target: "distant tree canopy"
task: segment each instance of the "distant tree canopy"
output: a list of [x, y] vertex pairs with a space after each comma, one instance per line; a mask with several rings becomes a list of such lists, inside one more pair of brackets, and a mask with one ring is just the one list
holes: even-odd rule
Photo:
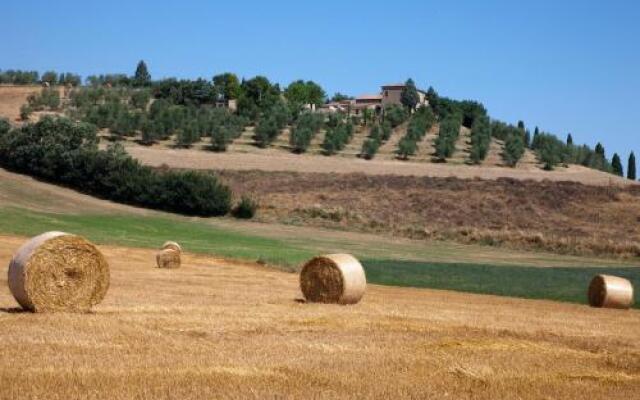
[[142, 59], [137, 65], [134, 75], [133, 80], [133, 85], [137, 87], [149, 86], [151, 83], [151, 77], [146, 64]]
[[311, 104], [318, 106], [324, 103], [327, 95], [320, 85], [312, 81], [297, 80], [293, 82], [285, 89], [284, 94], [285, 98], [291, 103], [300, 105]]
[[353, 97], [337, 92], [329, 99], [333, 102], [338, 102], [346, 100], [350, 100], [354, 98]]
[[39, 79], [39, 73], [36, 71], [10, 70], [0, 70], [0, 84], [8, 84], [23, 85], [34, 84], [38, 83]]
[[405, 82], [405, 86], [402, 90], [400, 100], [403, 106], [412, 111], [415, 109], [419, 101], [419, 95], [417, 89], [413, 80], [410, 78]]
[[240, 82], [238, 78], [235, 74], [227, 72], [214, 76], [213, 79], [214, 91], [217, 96], [225, 100], [231, 100], [236, 99], [240, 96], [241, 92]]
[[143, 166], [127, 154], [120, 144], [110, 146], [107, 150], [99, 150], [95, 126], [83, 123], [75, 123], [68, 119], [46, 117], [34, 124], [28, 124], [11, 131], [5, 130], [0, 122], [0, 165], [6, 168], [72, 187], [90, 194], [120, 202], [191, 215], [212, 216], [228, 214], [231, 204], [231, 193], [228, 187], [218, 182], [215, 176], [207, 173], [174, 171], [158, 172], [149, 167]]

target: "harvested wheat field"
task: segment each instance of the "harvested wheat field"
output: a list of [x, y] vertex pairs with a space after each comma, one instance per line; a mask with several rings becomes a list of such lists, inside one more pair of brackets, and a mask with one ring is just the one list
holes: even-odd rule
[[585, 306], [438, 291], [369, 286], [362, 302], [353, 306], [302, 304], [297, 275], [185, 253], [182, 268], [176, 272], [155, 268], [155, 250], [99, 246], [111, 266], [112, 280], [108, 297], [89, 314], [36, 314], [20, 312], [7, 287], [6, 269], [13, 251], [26, 239], [0, 236], [0, 398], [94, 399], [171, 398], [191, 399], [214, 398], [322, 398], [585, 399], [635, 398], [640, 388], [640, 312], [594, 309]]

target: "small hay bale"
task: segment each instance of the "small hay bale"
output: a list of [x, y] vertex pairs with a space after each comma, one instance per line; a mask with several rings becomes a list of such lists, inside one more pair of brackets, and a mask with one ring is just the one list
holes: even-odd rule
[[181, 253], [176, 250], [171, 248], [167, 248], [160, 251], [156, 256], [157, 264], [158, 268], [175, 269], [180, 268], [181, 264]]
[[630, 281], [626, 279], [614, 276], [606, 275], [597, 275], [592, 280], [589, 286], [588, 293], [589, 302], [592, 307], [606, 308], [627, 309], [633, 304], [633, 287]]
[[348, 254], [332, 254], [313, 258], [304, 265], [300, 274], [300, 282], [301, 290], [306, 300], [312, 302], [346, 304], [354, 304], [360, 301], [366, 291], [366, 277], [363, 267], [356, 258]]
[[180, 253], [182, 253], [182, 249], [180, 245], [176, 242], [172, 241], [166, 241], [162, 246], [161, 250], [168, 249], [173, 249], [179, 252]]
[[108, 263], [102, 254], [93, 244], [81, 237], [61, 232], [47, 232], [33, 238], [20, 247], [10, 262], [8, 273], [8, 284], [11, 292], [16, 300], [24, 309], [34, 312], [86, 312], [103, 300], [108, 290], [110, 282], [110, 273]]

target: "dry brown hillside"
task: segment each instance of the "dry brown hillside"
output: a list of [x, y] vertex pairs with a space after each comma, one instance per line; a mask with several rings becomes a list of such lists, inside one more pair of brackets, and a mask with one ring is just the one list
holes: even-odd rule
[[640, 257], [640, 186], [589, 186], [578, 183], [506, 179], [489, 180], [405, 176], [375, 176], [363, 174], [334, 174], [246, 171], [221, 171], [221, 175], [231, 186], [237, 195], [248, 194], [257, 198], [261, 205], [258, 218], [263, 220], [383, 233], [419, 239], [451, 239], [467, 243], [476, 243], [584, 254], [602, 254], [630, 257]]
[[180, 270], [160, 270], [154, 267], [154, 250], [101, 246], [112, 268], [111, 288], [104, 302], [90, 314], [34, 314], [20, 312], [7, 287], [6, 270], [11, 254], [26, 239], [2, 236], [0, 245], [0, 398], [7, 399], [200, 399], [211, 398], [238, 399], [361, 399], [365, 398], [540, 399], [591, 399], [635, 398], [640, 389], [640, 312], [591, 309], [586, 306], [429, 290], [403, 289], [370, 285], [362, 302], [354, 306], [315, 305], [299, 302], [298, 276], [253, 265], [232, 263], [215, 258], [186, 254]]
[[27, 98], [30, 94], [37, 93], [41, 90], [41, 86], [35, 85], [0, 85], [0, 118], [5, 118], [14, 123], [19, 120], [20, 114], [20, 107], [27, 102]]

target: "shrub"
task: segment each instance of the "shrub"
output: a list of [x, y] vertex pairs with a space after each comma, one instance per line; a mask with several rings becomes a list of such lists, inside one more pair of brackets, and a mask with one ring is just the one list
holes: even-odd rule
[[502, 155], [503, 161], [504, 159], [506, 165], [511, 167], [515, 167], [524, 154], [525, 149], [523, 137], [518, 131], [518, 133], [512, 134], [508, 136], [505, 142], [504, 149]]
[[302, 113], [298, 119], [296, 126], [292, 129], [290, 137], [290, 144], [294, 153], [303, 153], [306, 151], [312, 140], [322, 126], [324, 120], [324, 116], [320, 114], [308, 113]]
[[408, 115], [407, 111], [403, 107], [396, 105], [392, 105], [385, 108], [384, 115], [384, 120], [390, 124], [393, 129], [401, 124], [407, 119]]
[[362, 149], [361, 152], [361, 157], [368, 160], [372, 159], [376, 156], [375, 155], [379, 149], [380, 145], [380, 143], [377, 139], [367, 138], [363, 143]]
[[232, 213], [233, 216], [240, 219], [250, 219], [254, 217], [256, 213], [258, 206], [257, 202], [251, 198], [247, 196], [242, 196], [240, 202], [233, 208]]
[[455, 151], [455, 144], [458, 137], [461, 125], [459, 116], [454, 114], [449, 116], [443, 121], [441, 122], [438, 136], [435, 142], [435, 152], [437, 157], [441, 160], [451, 157]]
[[491, 125], [488, 117], [482, 116], [475, 120], [471, 132], [471, 138], [470, 159], [473, 164], [480, 164], [485, 159], [488, 152], [491, 141]]
[[159, 172], [142, 165], [128, 155], [120, 144], [111, 145], [107, 150], [99, 150], [95, 127], [84, 123], [75, 123], [65, 118], [46, 117], [37, 123], [27, 125], [9, 132], [0, 132], [0, 164], [7, 168], [32, 175], [53, 182], [69, 186], [86, 193], [115, 201], [190, 215], [207, 216], [224, 215], [230, 211], [231, 192], [228, 187], [220, 183], [214, 175], [194, 171], [180, 172], [173, 171]]
[[415, 155], [417, 149], [417, 145], [416, 141], [411, 138], [405, 135], [400, 141], [398, 145], [398, 152], [397, 150], [398, 156], [402, 159], [407, 160], [409, 156]]
[[261, 119], [256, 127], [254, 137], [258, 146], [262, 148], [266, 148], [276, 139], [280, 132], [276, 119], [273, 117], [267, 117]]
[[32, 110], [31, 106], [27, 104], [23, 104], [20, 109], [20, 119], [23, 121], [27, 121], [29, 118], [32, 112]]
[[345, 146], [349, 143], [353, 136], [353, 126], [349, 123], [344, 123], [343, 121], [339, 121], [334, 127], [329, 128], [325, 136], [322, 146], [326, 154], [331, 155], [343, 150]]

